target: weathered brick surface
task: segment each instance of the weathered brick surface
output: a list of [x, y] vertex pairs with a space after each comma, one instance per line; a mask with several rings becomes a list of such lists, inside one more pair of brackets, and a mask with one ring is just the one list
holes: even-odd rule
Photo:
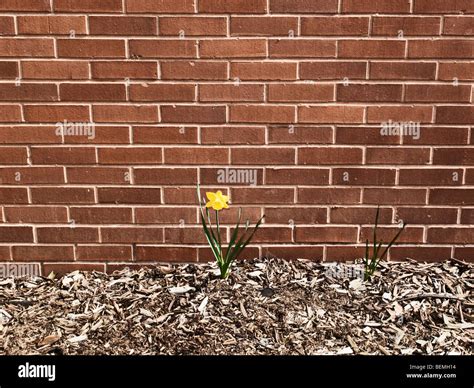
[[362, 256], [377, 205], [381, 205], [381, 235], [388, 239], [401, 219], [411, 224], [390, 254], [390, 259], [442, 260], [451, 257], [474, 260], [474, 90], [474, 4], [472, 0], [100, 0], [2, 0], [0, 6], [0, 253], [6, 260], [43, 262], [43, 272], [82, 269], [113, 270], [127, 264], [152, 264], [161, 261], [209, 261], [211, 257], [198, 223], [195, 188], [199, 181], [204, 189], [221, 189], [231, 196], [233, 208], [222, 215], [223, 239], [229, 239], [239, 206], [252, 221], [266, 213], [265, 223], [244, 255], [345, 261]]

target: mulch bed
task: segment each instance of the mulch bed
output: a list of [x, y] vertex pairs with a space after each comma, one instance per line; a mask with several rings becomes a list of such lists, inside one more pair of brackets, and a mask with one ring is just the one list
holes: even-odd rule
[[74, 272], [61, 278], [3, 279], [0, 283], [0, 354], [281, 354], [472, 354], [474, 338], [473, 265], [454, 260], [441, 263], [422, 264], [411, 262], [385, 264], [370, 282], [328, 277], [327, 266], [307, 261], [286, 261], [274, 259], [237, 262], [228, 281], [221, 281], [216, 275], [216, 269], [212, 264], [164, 266], [152, 269], [126, 270], [113, 274]]

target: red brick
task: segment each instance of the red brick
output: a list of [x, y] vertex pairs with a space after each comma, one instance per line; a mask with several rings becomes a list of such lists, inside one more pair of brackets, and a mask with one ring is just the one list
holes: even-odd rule
[[336, 42], [331, 40], [316, 40], [306, 39], [302, 40], [292, 39], [280, 39], [276, 40], [269, 40], [269, 57], [272, 58], [336, 58]]
[[474, 228], [456, 228], [451, 227], [447, 228], [428, 228], [427, 242], [431, 243], [470, 244], [474, 239]]
[[469, 40], [457, 40], [451, 39], [449, 40], [410, 40], [408, 44], [408, 58], [433, 58], [437, 59], [444, 58], [466, 58], [464, 59], [472, 58], [472, 54], [474, 49], [474, 42]]
[[61, 58], [125, 58], [125, 40], [99, 39], [58, 39], [57, 42], [58, 57]]
[[297, 192], [298, 199], [296, 203], [305, 204], [311, 204], [330, 205], [339, 204], [358, 204], [360, 201], [360, 189], [356, 188], [299, 188]]
[[125, 188], [98, 188], [98, 199], [99, 203], [131, 204], [161, 204], [161, 189], [157, 188]]
[[429, 195], [429, 204], [436, 205], [474, 205], [474, 189], [431, 189]]
[[[283, 243], [287, 243], [292, 242], [292, 228], [288, 226], [282, 227], [269, 227], [264, 225], [259, 228], [253, 237], [252, 240], [253, 243], [268, 243], [272, 242]], [[233, 233], [234, 228], [233, 227], [229, 233]], [[240, 236], [241, 234], [237, 235]]]
[[294, 203], [294, 190], [290, 188], [238, 188], [236, 189], [232, 189], [231, 196], [232, 203], [237, 204], [285, 204]]
[[95, 201], [93, 188], [77, 187], [35, 187], [30, 189], [32, 201], [33, 204], [73, 204], [94, 203]]
[[141, 185], [196, 185], [198, 181], [197, 176], [197, 169], [193, 168], [134, 168], [134, 183]]
[[[376, 210], [375, 208], [363, 207], [359, 208], [351, 207], [331, 207], [330, 210], [330, 222], [338, 224], [373, 224], [374, 220], [375, 220]], [[379, 215], [379, 224], [391, 224], [392, 220], [392, 209], [388, 208], [380, 208]]]
[[[473, 225], [474, 223], [474, 209], [462, 209], [461, 212], [461, 224], [468, 224]], [[439, 223], [445, 223], [443, 219], [443, 221]]]
[[108, 243], [159, 243], [163, 242], [163, 228], [159, 228], [155, 227], [151, 228], [127, 227], [128, 228], [122, 227], [124, 228], [119, 227], [107, 228], [103, 227], [105, 228], [101, 228], [101, 237], [103, 242]]
[[390, 261], [402, 261], [408, 259], [420, 261], [428, 261], [426, 262], [445, 260], [451, 258], [451, 248], [447, 247], [407, 247], [395, 246], [390, 249]]
[[317, 261], [322, 261], [323, 255], [323, 247], [313, 246], [293, 246], [295, 245], [287, 246], [278, 246], [273, 245], [269, 246], [262, 247], [263, 256], [268, 257], [281, 258], [286, 260], [290, 260], [303, 259]]
[[94, 137], [86, 133], [83, 135], [72, 135], [64, 134], [64, 143], [69, 144], [126, 144], [130, 143], [129, 128], [124, 126], [100, 126], [94, 125], [95, 132]]
[[5, 11], [10, 12], [14, 11], [21, 12], [48, 12], [51, 10], [50, 5], [50, 0], [3, 0], [0, 6], [0, 11]]
[[25, 79], [60, 80], [85, 80], [89, 78], [88, 62], [72, 61], [21, 61], [22, 77]]
[[[27, 148], [23, 147], [1, 147], [2, 152], [0, 154], [0, 165], [16, 165], [27, 164]], [[4, 129], [1, 127], [0, 131]]]
[[4, 184], [34, 185], [35, 184], [58, 184], [65, 183], [63, 169], [59, 167], [15, 167], [7, 168], [3, 167], [0, 171], [0, 181]]
[[441, 18], [437, 17], [414, 17], [375, 17], [373, 20], [372, 35], [377, 36], [397, 36], [401, 37], [408, 36], [436, 36], [440, 34], [440, 30]]
[[33, 242], [33, 228], [29, 227], [18, 227], [0, 226], [0, 242], [6, 242], [10, 243], [19, 242]]
[[349, 80], [358, 79], [365, 79], [366, 77], [367, 62], [357, 62], [353, 61], [349, 62], [340, 62], [342, 61], [332, 62], [328, 67], [328, 62], [320, 61], [318, 62], [299, 62], [300, 69], [299, 74], [301, 79], [308, 80], [341, 80], [345, 78]]
[[100, 122], [123, 123], [125, 122], [132, 123], [154, 123], [158, 122], [158, 107], [155, 105], [97, 105], [92, 107], [94, 122]]
[[384, 84], [351, 84], [349, 85], [337, 84], [337, 101], [348, 102], [402, 102], [402, 85]]
[[297, 67], [297, 63], [277, 62], [231, 62], [231, 79], [236, 80], [248, 81], [249, 80], [296, 80]]
[[26, 188], [0, 188], [0, 200], [2, 204], [23, 204], [28, 203], [28, 193]]
[[150, 36], [157, 35], [157, 19], [154, 17], [145, 17], [125, 16], [121, 17], [113, 16], [89, 16], [89, 31], [90, 35], [117, 35], [121, 36], [152, 35]]
[[276, 207], [272, 208], [266, 207], [264, 212], [265, 216], [265, 220], [267, 223], [286, 224], [326, 224], [327, 220], [327, 210], [324, 208], [317, 208], [307, 207], [303, 208], [299, 207], [298, 208], [292, 207]]
[[124, 184], [126, 185], [130, 183], [130, 173], [128, 168], [92, 167], [67, 167], [66, 169], [67, 179], [68, 183], [87, 184]]
[[130, 57], [135, 59], [144, 58], [196, 58], [197, 50], [197, 43], [193, 40], [130, 40], [129, 45]]
[[437, 13], [441, 14], [450, 13], [474, 13], [474, 6], [470, 0], [416, 0], [414, 6], [414, 13]]
[[379, 80], [434, 80], [436, 75], [436, 63], [432, 62], [428, 63], [422, 62], [374, 62], [376, 61], [370, 63], [370, 79]]
[[182, 61], [165, 61], [160, 63], [161, 73], [161, 79], [166, 80], [228, 80], [227, 69], [227, 62], [198, 61], [194, 62]]
[[181, 147], [179, 148], [164, 148], [164, 160], [165, 164], [189, 164], [193, 165], [224, 164], [228, 164], [229, 153], [227, 148], [213, 148], [209, 147], [187, 148]]
[[226, 106], [198, 106], [188, 105], [182, 106], [161, 106], [161, 115], [163, 123], [226, 123]]
[[378, 205], [383, 202], [386, 205], [422, 205], [426, 204], [426, 189], [406, 189], [384, 188], [365, 188], [363, 194], [363, 204], [371, 204]]
[[270, 9], [271, 13], [337, 13], [338, 9], [338, 0], [294, 0], [290, 1], [286, 0], [270, 0]]
[[0, 144], [36, 144], [61, 143], [61, 137], [56, 134], [56, 127], [38, 126], [23, 126], [21, 127], [0, 127]]
[[83, 123], [90, 122], [90, 116], [89, 107], [84, 105], [25, 105], [23, 109], [26, 122], [39, 123], [55, 123], [62, 122], [65, 120], [69, 122], [79, 122]]
[[474, 165], [474, 148], [435, 148], [433, 155], [433, 164], [438, 165], [467, 165], [471, 166]]
[[305, 17], [301, 19], [301, 35], [320, 36], [368, 36], [369, 30], [369, 17]]
[[474, 80], [474, 62], [439, 62], [439, 72], [438, 76], [439, 80], [452, 81], [456, 79], [461, 80]]
[[33, 57], [54, 57], [54, 39], [44, 38], [30, 39], [4, 38], [0, 38], [0, 57], [24, 57], [28, 58]]
[[400, 170], [400, 176], [399, 180], [400, 185], [415, 186], [457, 186], [462, 185], [463, 171], [459, 169], [455, 170], [451, 169], [406, 169]]
[[32, 246], [12, 246], [12, 257], [14, 261], [74, 261], [74, 248], [71, 246], [67, 246], [36, 245]]
[[473, 262], [472, 258], [474, 257], [474, 247], [455, 247], [454, 250], [454, 257], [460, 260], [463, 260], [469, 262]]
[[457, 209], [449, 208], [427, 208], [405, 207], [402, 208], [397, 208], [396, 215], [397, 213], [397, 219], [402, 220], [409, 224], [457, 224]]
[[[391, 144], [395, 145], [400, 143], [400, 136], [386, 136], [381, 133], [381, 127], [370, 128], [372, 127], [337, 127], [336, 132], [336, 144], [361, 144], [365, 145], [374, 144]], [[372, 152], [377, 152], [375, 148], [374, 148]]]
[[78, 261], [128, 261], [132, 260], [132, 250], [131, 246], [123, 245], [80, 245], [76, 247], [76, 256]]
[[[329, 185], [329, 169], [311, 169], [277, 168], [268, 168], [267, 166], [265, 174], [265, 183], [271, 185]], [[271, 163], [272, 166], [277, 163]]]
[[173, 261], [186, 262], [193, 262], [197, 261], [197, 248], [187, 247], [146, 246], [137, 246], [135, 249], [135, 254], [137, 262], [158, 261], [158, 262], [169, 261], [171, 257]]
[[137, 224], [193, 224], [197, 223], [196, 208], [172, 207], [143, 207], [135, 209], [135, 219]]
[[436, 109], [436, 123], [447, 124], [472, 124], [474, 121], [474, 106], [464, 106], [454, 105], [452, 106], [438, 106]]
[[470, 102], [471, 96], [471, 87], [467, 85], [415, 85], [411, 84], [406, 86], [405, 93], [405, 101], [410, 102]]
[[291, 34], [296, 35], [298, 30], [298, 19], [295, 17], [278, 17], [274, 16], [270, 17], [257, 17], [252, 16], [250, 17], [231, 17], [230, 32], [232, 36], [288, 36]]
[[238, 165], [251, 165], [253, 164], [264, 165], [295, 164], [295, 150], [292, 148], [268, 148], [264, 149], [260, 148], [236, 148], [231, 150], [231, 163]]
[[15, 27], [14, 18], [9, 16], [0, 16], [0, 36], [11, 35], [15, 35]]
[[179, 127], [175, 126], [159, 127], [137, 126], [133, 128], [133, 144], [140, 144], [198, 144], [198, 131], [196, 127]]
[[[170, 244], [195, 244], [200, 243], [202, 244], [207, 242], [206, 238], [201, 228], [197, 227], [190, 227], [192, 228], [184, 227], [177, 228], [165, 228], [165, 243]], [[225, 233], [227, 228], [221, 228], [221, 238], [222, 242], [226, 241]]]
[[68, 83], [66, 84], [60, 84], [59, 91], [61, 101], [95, 101], [99, 102], [106, 101], [126, 101], [126, 88], [124, 84], [78, 84]]
[[365, 0], [342, 0], [342, 12], [347, 13], [410, 13], [410, 0], [380, 0], [369, 2]]
[[338, 168], [333, 170], [332, 183], [338, 185], [345, 185], [356, 186], [360, 185], [367, 186], [391, 186], [395, 185], [395, 177], [396, 173], [394, 169], [356, 168]]
[[144, 85], [138, 84], [134, 84], [129, 87], [130, 101], [134, 101], [139, 102], [143, 101], [156, 102], [191, 102], [195, 101], [195, 86], [191, 84], [148, 84]]
[[368, 106], [368, 123], [380, 123], [392, 121], [393, 122], [413, 122], [428, 123], [432, 122], [432, 114], [433, 108], [430, 106], [416, 106], [413, 105], [409, 106]]
[[99, 2], [95, 0], [55, 0], [53, 10], [56, 12], [89, 12], [93, 13], [112, 12], [122, 12], [122, 0], [102, 0]]
[[58, 101], [58, 94], [56, 85], [52, 84], [32, 84], [22, 83], [19, 85], [7, 83], [2, 83], [0, 86], [0, 101], [44, 101], [42, 102]]
[[334, 85], [328, 84], [293, 84], [287, 83], [285, 84], [270, 84], [268, 87], [268, 101], [273, 102], [323, 102], [334, 101], [334, 97], [335, 93], [334, 89]]
[[38, 242], [43, 243], [76, 243], [99, 242], [99, 232], [97, 228], [83, 227], [41, 227], [37, 229]]
[[342, 40], [338, 42], [338, 58], [353, 58], [357, 59], [366, 58], [404, 58], [405, 52], [405, 41], [401, 40]]
[[292, 126], [273, 126], [268, 128], [268, 144], [328, 144], [333, 143], [333, 132], [331, 127]]
[[[422, 227], [412, 227], [408, 226], [400, 235], [396, 243], [423, 243], [423, 231], [424, 231]], [[387, 241], [391, 241], [399, 231], [401, 227], [381, 227], [377, 229], [377, 237], [379, 241], [384, 241], [384, 248]], [[361, 228], [360, 233], [360, 242], [365, 242], [369, 239], [369, 245], [372, 241], [373, 235], [373, 226], [369, 227], [365, 227]]]
[[338, 243], [347, 242], [347, 243], [356, 241], [357, 237], [357, 227], [333, 227], [323, 226], [305, 227], [297, 226], [295, 232], [295, 242], [328, 243]]
[[365, 254], [365, 246], [328, 246], [326, 250], [326, 262], [352, 262], [357, 259], [363, 258]]
[[295, 106], [259, 105], [234, 105], [230, 107], [230, 122], [233, 123], [295, 123]]
[[0, 61], [0, 77], [3, 79], [14, 79], [18, 77], [19, 73], [19, 67], [17, 62], [7, 61]]
[[382, 148], [367, 148], [366, 153], [366, 164], [375, 164], [398, 165], [410, 164], [415, 165], [420, 165], [429, 164], [430, 160], [430, 148]]
[[251, 14], [266, 13], [267, 11], [267, 4], [266, 0], [256, 0], [252, 1], [242, 0], [235, 0], [231, 1], [223, 0], [199, 0], [198, 13], [247, 13]]
[[298, 108], [298, 123], [325, 123], [329, 124], [338, 123], [346, 123], [350, 124], [357, 123], [363, 123], [364, 119], [364, 114], [365, 108], [360, 106], [340, 105], [335, 106], [302, 106]]
[[91, 63], [91, 73], [93, 79], [122, 79], [158, 79], [158, 69], [157, 62], [136, 62], [114, 61], [99, 61]]
[[[164, 204], [176, 204], [197, 205], [197, 197], [196, 188], [170, 188], [168, 187], [163, 189], [164, 195]], [[224, 195], [228, 195], [227, 190], [220, 187], [211, 188], [207, 187], [208, 188], [201, 188], [201, 196], [204, 200], [206, 197], [205, 193], [208, 191], [214, 191], [221, 190]]]
[[167, 14], [180, 13], [194, 13], [194, 0], [162, 0], [158, 1], [154, 0], [125, 0], [126, 13], [163, 13]]
[[362, 164], [362, 148], [333, 147], [305, 147], [298, 150], [298, 164], [307, 165], [320, 165], [349, 164]]
[[199, 181], [201, 185], [215, 185], [224, 184], [228, 186], [254, 186], [263, 184], [263, 168], [239, 168], [231, 169], [227, 168], [200, 168], [200, 174]]
[[444, 20], [444, 24], [443, 35], [453, 35], [470, 36], [474, 35], [474, 26], [473, 28], [474, 21], [474, 17], [446, 17]]
[[199, 101], [206, 102], [230, 102], [237, 101], [260, 102], [264, 102], [264, 85], [250, 84], [201, 84], [199, 87]]
[[97, 162], [95, 149], [91, 147], [31, 147], [31, 159], [34, 164], [50, 164], [54, 165], [63, 164], [69, 165], [82, 164], [94, 164]]
[[17, 18], [18, 26], [18, 34], [35, 35], [71, 35], [72, 33], [75, 35], [83, 35], [87, 33], [86, 24], [86, 18], [83, 16], [20, 16]]
[[14, 207], [4, 207], [5, 218], [7, 222], [16, 223], [67, 223], [68, 219], [67, 211], [66, 207], [49, 206], [47, 207], [16, 206]]
[[117, 148], [100, 148], [98, 151], [99, 164], [122, 165], [145, 164], [161, 164], [163, 159], [162, 156], [162, 152], [161, 148], [136, 147], [132, 148], [125, 147]]
[[407, 137], [403, 137], [403, 144], [432, 145], [438, 145], [468, 144], [468, 132], [467, 128], [445, 127], [422, 127], [420, 130], [420, 135], [419, 140], [409, 136]]
[[214, 39], [210, 40], [204, 40], [200, 42], [200, 58], [264, 58], [266, 55], [266, 44], [265, 40], [247, 39]]
[[265, 127], [201, 127], [201, 143], [204, 144], [265, 144]]
[[21, 109], [19, 105], [14, 105], [10, 104], [8, 105], [0, 105], [0, 123], [3, 122], [7, 123], [20, 122], [22, 121], [21, 113]]
[[190, 17], [159, 17], [159, 27], [160, 35], [167, 36], [178, 36], [182, 37], [189, 36], [227, 36], [227, 19], [224, 17], [199, 17], [194, 16]]

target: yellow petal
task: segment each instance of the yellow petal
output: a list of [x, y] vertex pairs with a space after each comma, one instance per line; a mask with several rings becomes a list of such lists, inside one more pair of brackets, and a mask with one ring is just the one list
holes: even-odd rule
[[210, 192], [206, 192], [206, 194], [207, 198], [211, 201], [214, 201], [216, 198], [216, 193]]

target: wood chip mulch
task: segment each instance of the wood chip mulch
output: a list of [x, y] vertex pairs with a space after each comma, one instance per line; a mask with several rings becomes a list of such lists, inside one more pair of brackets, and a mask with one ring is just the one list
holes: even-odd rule
[[126, 270], [112, 274], [73, 272], [61, 278], [0, 279], [0, 354], [7, 354], [233, 354], [440, 354], [473, 354], [474, 330], [473, 265], [454, 260], [441, 263], [422, 264], [411, 262], [383, 264], [381, 271], [369, 282], [328, 277], [327, 266], [307, 261], [286, 261], [274, 259], [237, 262], [228, 281], [221, 281], [216, 275], [216, 269], [212, 264], [164, 266], [152, 269]]

